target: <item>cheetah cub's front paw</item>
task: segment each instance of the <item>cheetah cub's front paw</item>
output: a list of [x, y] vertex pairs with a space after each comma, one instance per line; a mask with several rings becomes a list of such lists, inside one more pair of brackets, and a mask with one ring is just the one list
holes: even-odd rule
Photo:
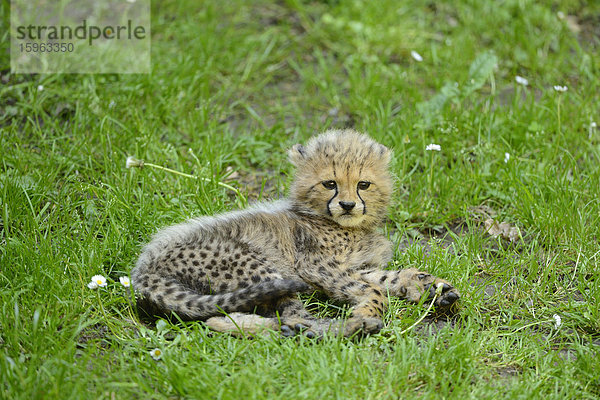
[[428, 298], [432, 299], [436, 294], [436, 292], [441, 285], [441, 291], [435, 301], [435, 305], [442, 308], [451, 306], [461, 297], [457, 289], [453, 287], [450, 283], [440, 278], [436, 278], [434, 282], [426, 285], [425, 290], [428, 294]]
[[441, 286], [441, 292], [437, 297], [434, 304], [438, 307], [448, 307], [455, 303], [460, 297], [460, 292], [447, 281], [427, 273], [415, 270], [408, 288], [406, 298], [411, 301], [415, 302], [419, 302], [424, 294], [431, 300], [436, 294], [436, 290]]
[[357, 316], [352, 316], [354, 317], [349, 318], [344, 325], [344, 336], [348, 337], [352, 336], [357, 333], [362, 334], [371, 334], [378, 333], [382, 329], [383, 325], [382, 320], [378, 318]]

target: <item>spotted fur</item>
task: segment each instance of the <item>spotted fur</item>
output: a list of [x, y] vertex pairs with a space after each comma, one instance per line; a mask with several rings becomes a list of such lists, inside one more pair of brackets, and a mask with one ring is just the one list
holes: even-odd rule
[[239, 329], [252, 333], [264, 328], [281, 330], [285, 334], [302, 330], [313, 336], [313, 328], [320, 325], [305, 309], [297, 294], [317, 290], [332, 298], [354, 306], [352, 315], [343, 328], [343, 333], [348, 336], [360, 331], [368, 333], [377, 332], [382, 326], [381, 318], [387, 303], [387, 293], [417, 302], [424, 293], [440, 284], [444, 291], [437, 301], [439, 306], [447, 306], [459, 298], [458, 292], [446, 281], [414, 269], [396, 271], [382, 270], [392, 258], [391, 244], [379, 231], [386, 215], [393, 185], [389, 169], [391, 151], [367, 136], [350, 130], [331, 130], [312, 138], [305, 146], [295, 144], [289, 152], [289, 159], [297, 170], [288, 199], [258, 205], [244, 210], [193, 219], [160, 231], [144, 249], [131, 275], [133, 287], [140, 293], [140, 306], [151, 313], [176, 313], [182, 318], [203, 320], [217, 331], [233, 331]]

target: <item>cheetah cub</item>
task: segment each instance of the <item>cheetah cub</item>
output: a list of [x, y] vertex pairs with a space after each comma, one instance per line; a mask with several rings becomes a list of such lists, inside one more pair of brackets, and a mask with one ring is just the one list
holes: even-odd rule
[[353, 308], [351, 316], [340, 329], [346, 337], [359, 333], [377, 333], [382, 327], [382, 315], [387, 304], [387, 294], [416, 302], [426, 293], [431, 294], [437, 287], [442, 286], [442, 294], [435, 300], [438, 306], [449, 306], [459, 298], [458, 292], [448, 282], [412, 268], [401, 270], [383, 270], [392, 258], [392, 245], [379, 230], [385, 219], [393, 184], [388, 166], [392, 152], [366, 135], [350, 130], [331, 130], [310, 139], [306, 146], [296, 145], [289, 150], [289, 159], [297, 169], [288, 199], [260, 204], [248, 209], [214, 216], [196, 218], [160, 231], [144, 249], [131, 273], [133, 285], [140, 295], [140, 307], [148, 312], [164, 314], [175, 313], [183, 319], [204, 320], [208, 326], [217, 331], [242, 330], [251, 334], [265, 328], [280, 330], [285, 336], [301, 332], [310, 337], [318, 331], [319, 322], [304, 307], [296, 293], [319, 291], [333, 299], [351, 304]]

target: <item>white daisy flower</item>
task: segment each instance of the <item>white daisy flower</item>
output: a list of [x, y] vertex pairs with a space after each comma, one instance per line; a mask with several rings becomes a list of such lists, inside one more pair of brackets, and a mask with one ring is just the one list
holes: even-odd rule
[[504, 157], [504, 162], [507, 163], [508, 163], [508, 162], [510, 159], [510, 154], [507, 152], [505, 152]]
[[88, 288], [94, 290], [98, 288], [99, 286], [96, 282], [92, 281], [87, 284], [87, 286]]
[[593, 121], [593, 122], [590, 123], [590, 128], [595, 128], [597, 127], [597, 123]]
[[515, 76], [515, 81], [519, 84], [525, 86], [529, 85], [528, 84], [528, 80], [526, 78], [519, 76]]
[[40, 92], [44, 90], [44, 86], [42, 85], [38, 85], [37, 87], [37, 91], [38, 91]]
[[560, 92], [565, 92], [569, 89], [567, 88], [569, 87], [565, 86], [556, 85], [553, 87], [555, 91]]
[[413, 50], [411, 53], [410, 52], [412, 58], [418, 62], [422, 62], [423, 61], [423, 57], [417, 52]]
[[562, 325], [562, 321], [561, 317], [557, 314], [554, 314], [553, 317], [555, 321], [555, 328], [558, 329]]
[[143, 160], [139, 160], [131, 156], [129, 156], [126, 161], [126, 168], [139, 167], [143, 167], [144, 163], [144, 161]]
[[[93, 275], [91, 282], [89, 282], [98, 286], [96, 287], [105, 287], [107, 286], [107, 282], [105, 277], [101, 275], [96, 275], [94, 277]], [[88, 287], [90, 287], [91, 288], [89, 284]]]
[[151, 357], [155, 360], [158, 360], [162, 358], [163, 353], [161, 349], [157, 348], [156, 348], [150, 351], [150, 353]]
[[437, 144], [432, 144], [434, 143], [427, 145], [425, 150], [428, 151], [441, 151], [441, 146]]
[[122, 276], [118, 278], [122, 286], [127, 287], [125, 288], [130, 287], [130, 280], [128, 276]]

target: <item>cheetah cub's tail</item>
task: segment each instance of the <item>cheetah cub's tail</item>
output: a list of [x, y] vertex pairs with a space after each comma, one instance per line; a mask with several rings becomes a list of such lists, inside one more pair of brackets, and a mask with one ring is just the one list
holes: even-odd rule
[[142, 312], [151, 317], [156, 316], [168, 315], [174, 312], [181, 318], [191, 320], [201, 320], [226, 313], [251, 311], [257, 306], [269, 303], [280, 298], [307, 291], [310, 289], [309, 285], [302, 281], [287, 279], [276, 279], [255, 284], [246, 288], [231, 292], [205, 295], [196, 292], [183, 285], [175, 279], [161, 276], [156, 274], [140, 275], [132, 274], [132, 286], [141, 295], [138, 301], [138, 306]]

